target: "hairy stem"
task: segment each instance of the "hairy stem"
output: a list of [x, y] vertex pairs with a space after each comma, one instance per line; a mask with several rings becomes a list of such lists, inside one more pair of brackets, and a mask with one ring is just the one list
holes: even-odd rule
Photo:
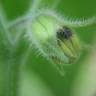
[[11, 64], [6, 64], [5, 71], [5, 91], [4, 96], [18, 96], [18, 87], [19, 79], [20, 67], [19, 63], [13, 64], [15, 63], [9, 63]]
[[1, 20], [1, 17], [0, 19], [0, 34], [2, 37], [4, 41], [5, 39], [4, 43], [6, 40], [6, 42], [9, 46], [13, 46], [12, 38], [11, 35], [5, 26], [4, 22]]

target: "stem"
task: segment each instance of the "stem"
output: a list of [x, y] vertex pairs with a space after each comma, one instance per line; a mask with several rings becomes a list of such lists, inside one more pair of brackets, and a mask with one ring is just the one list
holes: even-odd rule
[[10, 33], [5, 26], [5, 25], [2, 19], [0, 17], [0, 34], [2, 37], [4, 41], [5, 42], [6, 42], [8, 46], [13, 46], [13, 42], [12, 37]]
[[33, 0], [33, 1], [29, 9], [29, 13], [31, 13], [31, 14], [37, 10], [42, 0]]
[[[5, 87], [4, 85], [5, 90], [4, 91], [4, 95], [2, 96], [18, 96], [19, 94], [19, 83], [22, 69], [23, 69], [27, 62], [29, 54], [30, 54], [31, 48], [28, 47], [28, 50], [27, 48], [25, 53], [24, 51], [21, 56], [21, 53], [17, 55], [18, 54], [13, 54], [12, 57], [9, 58], [9, 62], [5, 64], [4, 68], [6, 69], [4, 69], [5, 75], [5, 81], [4, 79], [5, 83]], [[15, 52], [18, 53], [18, 51]]]
[[18, 96], [18, 90], [19, 78], [20, 68], [20, 64], [18, 63], [13, 64], [15, 63], [13, 63], [9, 63], [11, 64], [6, 64], [6, 66], [5, 73], [6, 71], [5, 75], [6, 73], [5, 78], [5, 87], [6, 85], [5, 90], [4, 96]]

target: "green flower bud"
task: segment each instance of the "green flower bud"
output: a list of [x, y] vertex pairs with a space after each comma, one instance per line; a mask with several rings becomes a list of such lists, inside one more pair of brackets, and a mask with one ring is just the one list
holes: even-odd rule
[[[74, 64], [77, 59], [78, 59], [81, 52], [81, 45], [78, 37], [74, 31], [74, 30], [70, 28], [70, 23], [68, 27], [68, 21], [67, 24], [65, 19], [65, 21], [61, 18], [55, 14], [54, 13], [46, 12], [45, 13], [41, 13], [36, 15], [30, 16], [26, 18], [25, 17], [19, 20], [18, 18], [15, 22], [14, 24], [14, 22], [9, 25], [16, 26], [14, 25], [19, 25], [16, 29], [23, 32], [24, 30], [26, 34], [28, 42], [31, 44], [32, 48], [35, 48], [39, 55], [41, 55], [45, 57], [48, 61], [52, 62], [53, 66], [54, 64], [56, 68], [57, 68], [61, 75], [64, 75], [63, 65]], [[15, 41], [19, 40], [18, 39], [18, 34], [22, 33], [20, 32], [19, 32], [15, 34], [17, 39]]]
[[73, 30], [67, 26], [64, 25], [64, 21], [63, 23], [58, 19], [57, 18], [57, 17], [51, 15], [45, 14], [41, 14], [38, 16], [34, 18], [32, 22], [27, 26], [29, 26], [28, 29], [32, 28], [31, 29], [30, 31], [29, 29], [29, 33], [31, 32], [30, 36], [28, 37], [35, 38], [33, 39], [35, 40], [31, 39], [31, 42], [34, 41], [36, 42], [34, 43], [37, 49], [39, 49], [41, 54], [45, 56], [47, 56], [45, 57], [53, 63], [56, 64], [73, 64], [78, 58], [80, 54], [80, 48], [81, 50], [80, 42], [78, 38], [78, 37], [74, 31], [75, 30]]

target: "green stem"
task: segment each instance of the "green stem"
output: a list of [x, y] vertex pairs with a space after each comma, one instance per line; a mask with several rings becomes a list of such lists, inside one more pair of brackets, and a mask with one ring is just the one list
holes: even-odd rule
[[11, 63], [10, 64], [6, 64], [6, 66], [5, 73], [6, 71], [5, 75], [6, 73], [5, 78], [5, 91], [4, 96], [18, 96], [18, 89], [19, 79], [20, 67], [19, 63], [15, 64]]
[[4, 21], [3, 22], [2, 18], [0, 18], [0, 37], [1, 35], [3, 42], [4, 40], [4, 44], [6, 41], [7, 46], [13, 46], [13, 41], [12, 37], [10, 33], [5, 26]]

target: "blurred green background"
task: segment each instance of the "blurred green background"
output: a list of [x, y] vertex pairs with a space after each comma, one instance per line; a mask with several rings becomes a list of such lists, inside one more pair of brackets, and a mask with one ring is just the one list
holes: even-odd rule
[[[32, 51], [32, 55], [28, 57], [30, 58], [29, 59], [26, 65], [27, 66], [23, 68], [21, 74], [21, 78], [19, 90], [19, 95], [22, 96], [74, 96], [76, 95], [72, 95], [72, 91], [74, 83], [75, 80], [78, 76], [79, 71], [81, 72], [79, 75], [84, 75], [81, 70], [83, 69], [80, 67], [84, 66], [84, 63], [82, 63], [87, 57], [88, 55], [91, 51], [91, 49], [84, 49], [86, 50], [82, 50], [82, 52], [81, 56], [77, 62], [73, 65], [66, 65], [64, 66], [65, 72], [65, 76], [63, 77], [59, 74], [57, 70], [47, 61], [42, 57], [36, 57], [35, 52]], [[77, 19], [81, 19], [81, 21], [84, 17], [86, 19], [96, 15], [96, 0], [56, 0], [42, 0], [39, 7], [37, 8], [48, 8], [50, 9], [54, 7], [53, 5], [56, 4], [56, 6], [55, 8], [57, 12], [61, 14], [61, 15], [73, 20]], [[7, 15], [9, 20], [12, 20], [20, 16], [24, 15], [30, 7], [31, 6], [33, 1], [31, 0], [2, 0], [0, 3], [2, 3], [5, 11], [6, 11], [6, 15]], [[75, 29], [82, 42], [83, 42], [90, 45], [90, 46], [94, 46], [92, 44], [93, 38], [96, 38], [96, 24], [94, 24], [94, 25]], [[82, 77], [80, 81], [85, 78]], [[85, 70], [86, 72], [86, 68], [85, 66]], [[96, 95], [92, 95], [92, 96], [96, 96]], [[57, 4], [55, 3], [58, 2]], [[88, 95], [83, 95], [86, 96]], [[95, 87], [96, 89], [96, 86]]]

